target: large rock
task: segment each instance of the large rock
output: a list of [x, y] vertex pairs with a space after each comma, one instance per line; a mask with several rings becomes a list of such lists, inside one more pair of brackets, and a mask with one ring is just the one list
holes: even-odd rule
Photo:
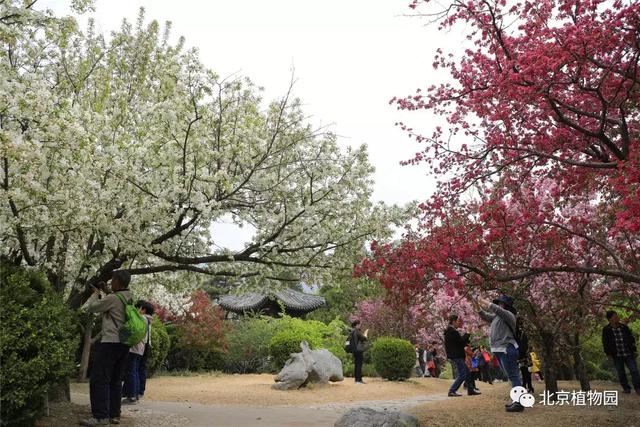
[[[309, 350], [308, 347], [306, 349], [310, 354], [315, 363], [309, 375], [309, 380], [310, 382], [327, 384], [329, 381], [334, 382], [343, 381], [344, 379], [341, 360], [334, 355], [327, 349]], [[304, 347], [302, 352], [305, 352]]]
[[292, 353], [283, 368], [275, 378], [276, 383], [272, 387], [275, 389], [286, 390], [297, 389], [310, 383], [316, 383], [325, 384], [330, 381], [334, 382], [344, 380], [341, 361], [328, 350], [324, 349], [314, 350], [310, 350], [308, 345], [304, 340], [301, 344], [301, 353]]
[[417, 418], [409, 414], [395, 411], [377, 411], [370, 408], [361, 407], [351, 409], [335, 422], [334, 427], [419, 427], [420, 424]]

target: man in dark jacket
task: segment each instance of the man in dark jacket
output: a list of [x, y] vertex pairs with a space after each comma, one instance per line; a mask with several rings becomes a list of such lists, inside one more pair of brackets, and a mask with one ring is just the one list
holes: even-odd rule
[[367, 334], [368, 330], [365, 330], [364, 335], [360, 330], [360, 320], [356, 320], [351, 323], [352, 329], [350, 333], [350, 338], [353, 343], [353, 351], [352, 351], [354, 359], [354, 370], [355, 382], [358, 384], [365, 384], [362, 375], [362, 369], [364, 358], [364, 352], [366, 348], [365, 343], [367, 339]]
[[627, 379], [625, 371], [625, 364], [629, 370], [632, 378], [633, 385], [637, 394], [640, 395], [640, 376], [636, 362], [637, 352], [635, 339], [628, 326], [620, 322], [618, 314], [614, 311], [607, 311], [606, 316], [610, 323], [603, 328], [602, 335], [603, 348], [606, 355], [613, 359], [620, 383], [624, 393], [630, 393], [630, 386]]
[[[465, 348], [468, 344], [469, 340], [468, 334], [461, 336], [458, 330], [462, 325], [462, 320], [454, 314], [449, 317], [449, 324], [444, 333], [444, 338], [445, 350], [447, 357], [454, 368], [456, 373], [456, 377], [448, 392], [448, 397], [457, 397], [462, 396], [456, 392], [460, 386], [465, 381], [468, 374], [468, 370], [465, 361]], [[481, 393], [476, 392], [473, 388], [468, 387], [468, 395], [476, 395]]]

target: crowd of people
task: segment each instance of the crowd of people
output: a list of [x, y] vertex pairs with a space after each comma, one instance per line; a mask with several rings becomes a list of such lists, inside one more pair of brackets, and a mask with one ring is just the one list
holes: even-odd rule
[[[494, 381], [508, 380], [512, 387], [524, 386], [530, 393], [534, 393], [533, 376], [540, 382], [543, 378], [539, 360], [535, 352], [530, 352], [526, 335], [518, 323], [512, 298], [502, 295], [491, 302], [479, 297], [474, 304], [481, 318], [492, 325], [489, 338], [490, 348], [488, 349], [483, 346], [472, 346], [469, 333], [460, 333], [464, 322], [456, 313], [449, 316], [449, 324], [444, 333], [444, 342], [446, 354], [452, 365], [455, 379], [447, 395], [454, 398], [462, 395], [457, 392], [462, 384], [469, 396], [481, 394], [475, 383], [476, 379], [492, 385]], [[525, 408], [518, 402], [512, 402], [506, 406], [506, 412], [522, 412]]]
[[[448, 326], [444, 332], [444, 342], [446, 354], [453, 368], [454, 381], [449, 390], [448, 397], [459, 397], [458, 390], [462, 384], [470, 396], [481, 394], [474, 381], [479, 380], [492, 384], [494, 380], [504, 379], [509, 381], [512, 387], [521, 386], [526, 388], [529, 393], [534, 394], [533, 380], [542, 381], [543, 377], [540, 360], [534, 351], [530, 351], [527, 335], [519, 323], [516, 310], [513, 304], [513, 299], [503, 294], [498, 298], [491, 301], [479, 297], [474, 303], [481, 318], [490, 324], [489, 351], [483, 346], [472, 346], [469, 333], [461, 333], [464, 321], [455, 314], [450, 315]], [[636, 364], [637, 350], [635, 338], [626, 324], [621, 322], [616, 312], [609, 311], [605, 314], [610, 323], [603, 328], [602, 337], [603, 349], [613, 362], [624, 393], [631, 393], [631, 388], [626, 375], [625, 367], [629, 370], [634, 389], [640, 396], [640, 375]], [[504, 406], [507, 412], [522, 412], [526, 408], [518, 402], [514, 401]]]

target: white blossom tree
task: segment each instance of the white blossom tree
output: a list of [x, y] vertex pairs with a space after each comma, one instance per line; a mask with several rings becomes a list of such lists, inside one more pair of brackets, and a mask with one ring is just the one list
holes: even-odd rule
[[[20, 262], [44, 270], [57, 290], [66, 295], [72, 308], [80, 306], [88, 296], [87, 285], [107, 279], [115, 268], [126, 268], [135, 275], [182, 270], [227, 278], [238, 284], [252, 285], [294, 280], [321, 283], [336, 272], [351, 268], [362, 252], [366, 239], [388, 236], [390, 223], [403, 221], [404, 210], [370, 202], [373, 171], [364, 148], [341, 150], [332, 134], [314, 129], [291, 93], [265, 106], [258, 90], [247, 78], [223, 79], [199, 62], [197, 50], [184, 50], [183, 40], [173, 45], [169, 40], [169, 24], [163, 33], [156, 21], [146, 24], [142, 10], [135, 25], [126, 22], [107, 39], [96, 32], [91, 20], [83, 31], [72, 18], [57, 19], [48, 12], [35, 12], [32, 2], [0, 1], [0, 138], [1, 146], [0, 253], [5, 261]], [[256, 228], [253, 240], [240, 251], [216, 249], [210, 225], [224, 217]], [[77, 2], [79, 8], [86, 8], [88, 2]]]

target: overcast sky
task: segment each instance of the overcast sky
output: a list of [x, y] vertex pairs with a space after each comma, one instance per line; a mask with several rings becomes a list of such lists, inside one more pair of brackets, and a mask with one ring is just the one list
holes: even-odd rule
[[[204, 64], [224, 77], [235, 73], [250, 77], [256, 84], [265, 88], [265, 99], [277, 98], [287, 90], [291, 76], [291, 69], [295, 69], [294, 95], [302, 99], [313, 124], [326, 126], [341, 137], [340, 144], [357, 146], [367, 143], [371, 163], [376, 167], [374, 199], [401, 204], [415, 200], [426, 200], [434, 186], [434, 179], [427, 176], [425, 166], [401, 166], [398, 162], [411, 158], [421, 147], [393, 124], [400, 120], [429, 132], [436, 125], [428, 113], [420, 112], [399, 112], [387, 102], [393, 97], [406, 95], [446, 77], [435, 72], [431, 66], [436, 47], [454, 48], [459, 41], [458, 34], [439, 33], [434, 25], [426, 26], [424, 19], [402, 16], [411, 13], [407, 0], [182, 0], [97, 0], [94, 16], [98, 29], [106, 34], [119, 27], [123, 17], [134, 22], [140, 7], [145, 7], [147, 20], [172, 21], [174, 37], [185, 36], [187, 45], [197, 47]], [[221, 227], [219, 231], [221, 245], [239, 249], [250, 234], [250, 229], [239, 232], [232, 227]], [[58, 15], [69, 14], [68, 0], [44, 0], [37, 4], [50, 8]]]

